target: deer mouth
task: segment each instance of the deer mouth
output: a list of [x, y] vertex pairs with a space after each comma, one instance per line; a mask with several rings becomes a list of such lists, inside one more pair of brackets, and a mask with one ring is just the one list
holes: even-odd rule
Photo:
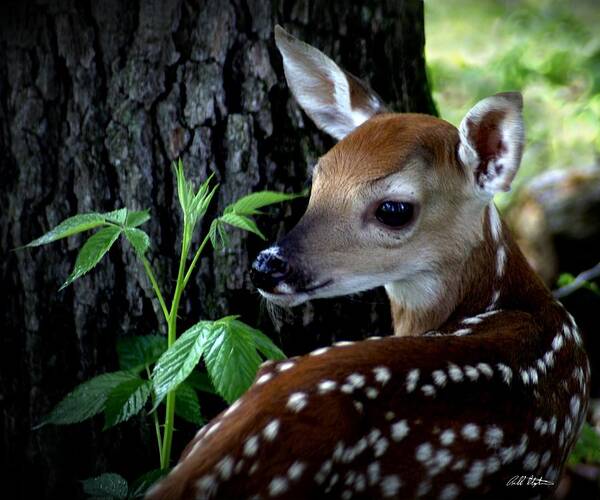
[[259, 288], [258, 290], [261, 295], [271, 302], [281, 306], [292, 307], [300, 304], [308, 300], [314, 296], [316, 292], [330, 285], [333, 281], [331, 278], [323, 282], [299, 289], [294, 288], [293, 286], [287, 283], [283, 282], [278, 285], [268, 292]]

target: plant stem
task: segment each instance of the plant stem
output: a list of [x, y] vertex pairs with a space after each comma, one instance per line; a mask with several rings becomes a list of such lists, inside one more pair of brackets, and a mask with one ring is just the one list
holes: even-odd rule
[[167, 322], [169, 321], [169, 312], [159, 287], [156, 279], [150, 265], [149, 261], [144, 257], [142, 257], [142, 262], [144, 266], [147, 275], [151, 283], [156, 296], [161, 306], [164, 315]]
[[207, 234], [202, 242], [193, 259], [188, 269], [184, 279], [183, 286], [186, 286], [191, 276], [193, 270], [205, 246], [210, 239], [209, 233]]
[[[162, 458], [162, 439], [160, 427], [157, 412], [153, 410], [152, 414], [155, 428], [159, 458], [159, 462]], [[151, 373], [148, 365], [146, 365], [145, 368], [149, 381], [151, 378]]]
[[[176, 328], [177, 314], [182, 293], [185, 287], [184, 280], [185, 266], [189, 249], [189, 234], [187, 218], [184, 215], [184, 227], [182, 241], [182, 246], [179, 265], [178, 275], [174, 294], [168, 319], [168, 349], [172, 346], [176, 339]], [[166, 410], [163, 440], [163, 444], [161, 452], [161, 469], [166, 471], [169, 466], [173, 432], [174, 428], [175, 400], [176, 394], [174, 389], [167, 393], [166, 402]]]

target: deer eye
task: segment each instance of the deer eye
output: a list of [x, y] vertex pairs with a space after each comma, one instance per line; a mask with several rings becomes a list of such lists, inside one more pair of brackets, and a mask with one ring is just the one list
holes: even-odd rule
[[376, 210], [375, 215], [378, 221], [387, 226], [397, 228], [406, 225], [413, 219], [414, 207], [411, 203], [395, 201], [386, 201], [381, 203]]

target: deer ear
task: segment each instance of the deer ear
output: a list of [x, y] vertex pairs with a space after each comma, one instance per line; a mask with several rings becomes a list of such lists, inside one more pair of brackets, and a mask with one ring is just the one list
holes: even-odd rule
[[288, 85], [299, 104], [319, 128], [339, 140], [376, 113], [385, 111], [385, 107], [379, 97], [357, 78], [341, 69], [337, 64], [320, 51], [294, 37], [277, 24], [275, 28], [275, 43], [283, 58], [284, 71]]
[[522, 107], [523, 103], [521, 94], [517, 92], [497, 94], [479, 101], [468, 113], [462, 121], [459, 128], [460, 140], [458, 151], [458, 157], [472, 174], [475, 186], [479, 193], [488, 196], [492, 196], [499, 191], [508, 191], [519, 167], [522, 155], [524, 143], [524, 129], [522, 115]]

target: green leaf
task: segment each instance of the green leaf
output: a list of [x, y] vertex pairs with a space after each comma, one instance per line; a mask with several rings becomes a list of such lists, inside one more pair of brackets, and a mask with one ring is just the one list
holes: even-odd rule
[[144, 210], [140, 211], [129, 211], [126, 218], [125, 225], [127, 227], [132, 227], [130, 228], [136, 227], [146, 222], [150, 219], [150, 215], [148, 210]]
[[119, 236], [122, 230], [117, 227], [112, 226], [101, 229], [87, 240], [81, 249], [77, 257], [74, 269], [65, 283], [61, 286], [61, 290], [92, 269], [108, 251]]
[[138, 373], [146, 366], [153, 365], [156, 361], [167, 348], [167, 341], [166, 337], [159, 335], [147, 335], [143, 336], [132, 336], [118, 339], [116, 347], [119, 361], [119, 365], [122, 370], [129, 370]]
[[182, 160], [180, 158], [177, 163], [178, 164], [173, 163], [173, 168], [176, 178], [177, 183], [178, 197], [182, 211], [184, 214], [188, 213], [189, 202], [192, 196], [192, 192], [191, 187], [185, 177]]
[[109, 497], [119, 499], [123, 499], [127, 498], [128, 492], [128, 483], [123, 477], [118, 474], [112, 473], [104, 473], [97, 477], [87, 479], [81, 481], [84, 492], [88, 495], [98, 497]]
[[105, 219], [100, 213], [87, 213], [85, 214], [80, 214], [66, 219], [57, 226], [42, 236], [25, 245], [27, 247], [34, 247], [49, 243], [105, 224]]
[[198, 425], [201, 425], [205, 422], [201, 415], [201, 409], [197, 393], [192, 387], [185, 382], [182, 382], [176, 389], [175, 411], [176, 415], [191, 423]]
[[134, 499], [138, 498], [142, 498], [148, 489], [155, 483], [168, 473], [168, 470], [156, 469], [147, 472], [134, 481], [129, 490], [129, 496], [127, 497]]
[[133, 228], [126, 228], [122, 231], [125, 237], [130, 243], [134, 248], [136, 252], [140, 258], [144, 256], [150, 245], [150, 239], [148, 235], [143, 231], [139, 229]]
[[582, 431], [576, 444], [568, 460], [568, 464], [573, 465], [581, 463], [596, 465], [600, 465], [600, 436], [596, 430], [587, 422], [582, 426]]
[[213, 220], [209, 229], [209, 237], [214, 248], [216, 249], [221, 248], [228, 245], [228, 239], [227, 234], [219, 217]]
[[128, 208], [123, 208], [102, 214], [105, 218], [107, 220], [124, 227], [127, 218], [128, 212]]
[[[193, 203], [191, 209], [196, 220], [200, 219], [206, 212], [211, 201], [219, 186], [217, 183], [210, 192], [203, 194], [203, 196]], [[211, 177], [205, 182], [209, 182], [212, 178], [212, 174]]]
[[249, 326], [238, 320], [232, 320], [232, 326], [239, 329], [245, 329], [252, 337], [254, 345], [263, 356], [269, 359], [278, 360], [286, 359], [286, 355], [276, 346], [270, 338], [260, 331]]
[[137, 375], [124, 371], [106, 373], [95, 377], [79, 385], [60, 402], [54, 408], [35, 428], [38, 428], [48, 424], [63, 425], [77, 423], [90, 418], [104, 410], [106, 401], [112, 390], [120, 384], [126, 381], [136, 379]]
[[203, 336], [204, 359], [210, 376], [219, 394], [229, 403], [233, 402], [246, 391], [253, 381], [261, 361], [260, 357], [256, 351], [252, 335], [244, 328], [239, 328], [232, 318], [224, 318], [214, 323], [215, 327], [205, 332]]
[[[257, 213], [257, 209], [273, 204], [291, 200], [303, 196], [300, 194], [289, 194], [271, 191], [262, 191], [250, 194], [241, 198], [227, 208], [239, 215], [253, 215]], [[225, 212], [229, 212], [226, 208]]]
[[201, 321], [182, 334], [167, 351], [163, 353], [154, 367], [152, 379], [156, 396], [155, 408], [160, 403], [167, 393], [186, 379], [198, 363], [202, 354], [203, 348], [203, 339], [207, 332], [214, 328], [214, 323], [209, 321]]
[[242, 229], [255, 234], [265, 240], [266, 238], [263, 234], [258, 228], [256, 224], [253, 220], [248, 217], [243, 215], [239, 215], [235, 213], [224, 213], [220, 218], [220, 220], [228, 224]]
[[127, 420], [141, 411], [149, 396], [152, 388], [152, 383], [148, 380], [139, 378], [123, 382], [113, 389], [108, 396], [105, 407], [105, 430], [111, 427]]
[[217, 394], [216, 390], [213, 385], [211, 380], [207, 373], [202, 373], [196, 370], [193, 370], [188, 377], [185, 382], [198, 391], [199, 391], [211, 394]]

